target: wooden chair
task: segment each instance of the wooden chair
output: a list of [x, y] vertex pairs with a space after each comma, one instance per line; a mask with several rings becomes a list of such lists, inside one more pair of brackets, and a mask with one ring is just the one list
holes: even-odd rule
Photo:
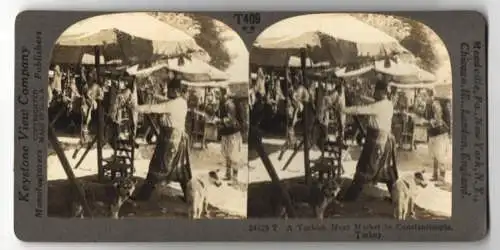
[[122, 113], [121, 118], [113, 129], [116, 129], [113, 140], [114, 148], [113, 156], [109, 159], [103, 159], [103, 171], [105, 176], [111, 180], [124, 177], [133, 176], [135, 172], [134, 160], [135, 158], [135, 144], [133, 127], [133, 123], [131, 119], [131, 111], [125, 107], [117, 111]]

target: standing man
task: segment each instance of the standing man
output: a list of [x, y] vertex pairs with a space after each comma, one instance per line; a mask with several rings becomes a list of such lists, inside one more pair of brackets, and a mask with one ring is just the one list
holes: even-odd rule
[[[97, 82], [97, 75], [95, 70], [93, 70], [86, 85], [83, 86], [82, 91], [82, 104], [81, 108], [82, 120], [82, 138], [87, 138], [88, 136], [90, 123], [92, 119], [92, 112], [97, 109], [97, 105], [98, 100], [104, 100], [104, 94], [103, 90]], [[83, 140], [86, 141], [86, 139]]]
[[394, 110], [392, 102], [388, 98], [387, 82], [383, 80], [378, 80], [375, 85], [374, 94], [375, 103], [364, 106], [354, 106], [341, 109], [345, 114], [356, 115], [369, 115], [366, 138], [364, 145], [356, 167], [356, 171], [351, 185], [348, 189], [344, 197], [345, 201], [351, 201], [356, 200], [365, 184], [370, 183], [386, 182], [389, 192], [391, 192], [393, 183], [397, 180], [397, 171], [394, 161], [391, 165], [391, 160], [394, 156], [394, 139], [391, 133], [391, 126]]
[[138, 113], [135, 108], [138, 104], [137, 95], [134, 77], [125, 72], [118, 80], [117, 85], [117, 92], [112, 106], [111, 107], [110, 117], [113, 122], [114, 139], [117, 139], [123, 136], [121, 129], [121, 125], [125, 125], [124, 122], [126, 122], [129, 127], [130, 131], [129, 131], [135, 139], [136, 134], [138, 118]]
[[[433, 162], [433, 177], [432, 181], [436, 182], [435, 186], [445, 186], [445, 176], [446, 172], [445, 163], [448, 155], [449, 145], [450, 145], [449, 140], [450, 125], [445, 118], [445, 111], [439, 101], [434, 96], [434, 92], [429, 89], [429, 101], [426, 108], [426, 117], [428, 121], [428, 143], [429, 153]], [[447, 114], [451, 113], [449, 110]]]
[[189, 138], [185, 131], [185, 125], [188, 108], [187, 102], [181, 95], [181, 81], [173, 74], [169, 74], [170, 78], [167, 87], [167, 92], [168, 100], [157, 104], [146, 104], [137, 106], [136, 111], [143, 114], [157, 114], [161, 115], [160, 124], [160, 132], [153, 155], [150, 162], [147, 176], [143, 186], [138, 191], [136, 200], [149, 200], [154, 189], [159, 182], [164, 181], [167, 183], [174, 181], [180, 183], [185, 199], [186, 195], [186, 187], [187, 183], [191, 178], [191, 170], [189, 160]]
[[226, 162], [226, 179], [234, 182], [232, 183], [237, 183], [237, 177], [242, 158], [242, 146], [243, 142], [241, 133], [243, 126], [241, 119], [238, 119], [241, 114], [239, 114], [231, 93], [228, 88], [221, 88], [220, 122], [219, 133], [221, 136], [221, 150]]
[[52, 84], [52, 90], [54, 91], [56, 95], [60, 95], [62, 92], [62, 81], [63, 73], [62, 73], [59, 65], [55, 65], [54, 70], [54, 74]]
[[334, 103], [336, 102], [338, 97], [337, 92], [333, 91], [328, 91], [326, 88], [326, 84], [332, 84], [328, 83], [320, 82], [317, 90], [316, 118], [316, 128], [313, 135], [315, 137], [314, 141], [317, 143], [315, 144], [321, 151], [323, 153], [325, 144], [328, 140], [329, 133], [329, 127], [332, 120], [331, 112], [334, 107]]

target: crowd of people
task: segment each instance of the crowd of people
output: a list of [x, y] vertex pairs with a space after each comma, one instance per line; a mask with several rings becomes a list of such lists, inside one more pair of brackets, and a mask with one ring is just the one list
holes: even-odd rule
[[[124, 122], [128, 122], [131, 128], [136, 148], [140, 146], [135, 140], [141, 132], [146, 131], [148, 126], [156, 126], [160, 129], [156, 141], [156, 147], [150, 162], [149, 170], [145, 183], [138, 192], [137, 199], [148, 199], [156, 183], [162, 180], [180, 182], [183, 189], [190, 176], [189, 157], [191, 127], [187, 125], [195, 112], [207, 120], [211, 119], [216, 120], [217, 130], [220, 136], [221, 152], [226, 160], [226, 178], [231, 181], [237, 182], [238, 169], [242, 167], [242, 150], [244, 121], [241, 119], [240, 108], [235, 104], [234, 97], [228, 87], [216, 88], [209, 89], [207, 95], [201, 97], [198, 90], [186, 88], [182, 83], [181, 72], [168, 71], [167, 77], [160, 79], [153, 79], [149, 77], [138, 78], [130, 74], [123, 68], [105, 69], [99, 73], [101, 79], [97, 80], [97, 70], [83, 66], [75, 68], [68, 67], [64, 69], [56, 64], [50, 72], [49, 95], [49, 109], [66, 110], [67, 118], [74, 124], [80, 123], [81, 136], [80, 141], [82, 146], [89, 142], [88, 138], [90, 133], [92, 121], [98, 124], [96, 113], [97, 107], [101, 104], [104, 112], [106, 130], [105, 137], [108, 144], [113, 148], [113, 141], [122, 136], [120, 129]], [[153, 118], [152, 122], [157, 124], [148, 124], [144, 118], [149, 115]]]
[[[346, 194], [345, 199], [355, 199], [361, 188], [367, 182], [386, 182], [390, 191], [397, 178], [397, 169], [391, 169], [392, 154], [395, 154], [395, 146], [400, 143], [395, 138], [393, 128], [401, 122], [409, 122], [395, 119], [395, 113], [405, 113], [410, 117], [416, 117], [422, 119], [427, 132], [429, 153], [433, 160], [433, 179], [438, 187], [445, 185], [445, 164], [449, 149], [449, 144], [451, 129], [451, 108], [450, 101], [435, 97], [432, 88], [413, 90], [414, 96], [410, 96], [410, 92], [391, 87], [391, 76], [379, 73], [370, 78], [359, 76], [344, 78], [338, 77], [334, 74], [310, 74], [306, 75], [307, 86], [303, 84], [302, 74], [300, 70], [288, 69], [282, 70], [268, 69], [266, 74], [263, 68], [257, 69], [251, 89], [251, 93], [253, 102], [252, 121], [264, 128], [264, 117], [269, 117], [269, 110], [275, 114], [286, 113], [287, 121], [287, 141], [293, 143], [299, 114], [308, 107], [310, 124], [308, 130], [303, 132], [308, 133], [312, 146], [321, 149], [325, 139], [330, 134], [336, 134], [338, 138], [346, 139], [350, 135], [356, 137], [364, 134], [362, 140], [357, 141], [362, 147], [362, 152], [359, 158], [353, 184]], [[409, 132], [413, 127], [409, 126], [406, 128]], [[284, 105], [278, 105], [282, 101]], [[277, 110], [280, 107], [284, 110]]]

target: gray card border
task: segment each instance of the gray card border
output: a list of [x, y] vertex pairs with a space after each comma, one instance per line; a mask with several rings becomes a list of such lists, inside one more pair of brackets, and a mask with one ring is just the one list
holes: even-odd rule
[[[389, 219], [327, 219], [322, 222], [310, 219], [285, 220], [275, 219], [214, 220], [199, 221], [140, 218], [117, 220], [100, 219], [86, 220], [50, 218], [35, 215], [40, 211], [43, 215], [46, 205], [46, 153], [47, 137], [43, 135], [47, 125], [46, 94], [48, 78], [47, 74], [53, 43], [64, 30], [72, 24], [87, 17], [114, 12], [52, 11], [26, 11], [19, 14], [16, 20], [15, 49], [15, 94], [14, 219], [15, 233], [20, 240], [34, 242], [142, 242], [165, 241], [177, 242], [188, 241], [401, 241], [471, 241], [483, 239], [489, 231], [488, 187], [487, 94], [487, 20], [481, 13], [473, 11], [425, 11], [379, 12], [412, 18], [426, 24], [438, 34], [447, 46], [452, 64], [453, 86], [453, 115], [454, 119], [453, 136], [453, 210], [452, 219], [448, 221], [412, 221], [400, 223]], [[251, 52], [251, 45], [260, 32], [277, 21], [294, 16], [320, 12], [196, 12], [222, 21], [238, 32]], [[243, 15], [258, 17], [259, 22], [247, 23], [237, 21], [236, 15]], [[253, 25], [256, 31], [251, 34], [243, 33], [243, 25]], [[23, 132], [27, 134], [27, 139], [20, 139]], [[35, 128], [40, 134], [32, 134]], [[27, 196], [30, 201], [23, 201]]]

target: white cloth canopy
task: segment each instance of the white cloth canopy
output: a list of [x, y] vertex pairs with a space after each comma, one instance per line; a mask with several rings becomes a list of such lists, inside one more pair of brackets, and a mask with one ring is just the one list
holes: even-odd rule
[[128, 69], [128, 73], [134, 75], [141, 77], [145, 77], [155, 73], [162, 70], [166, 69], [178, 72], [183, 80], [190, 82], [199, 82], [220, 81], [224, 81], [229, 79], [229, 75], [226, 73], [197, 58], [192, 58], [189, 60], [185, 59], [184, 64], [179, 66], [179, 58], [174, 58], [158, 64], [148, 68], [137, 70], [136, 65]]
[[105, 44], [117, 43], [119, 39], [116, 31], [120, 31], [134, 37], [141, 38], [152, 42], [153, 54], [172, 56], [189, 52], [205, 52], [202, 48], [198, 46], [193, 38], [183, 31], [161, 21], [146, 13], [120, 13], [118, 14], [110, 14], [97, 16], [83, 20], [69, 27], [59, 38], [55, 43], [63, 46], [99, 46]]
[[[282, 53], [281, 57], [287, 57], [283, 54], [293, 54], [296, 56], [299, 49], [309, 47], [309, 55], [314, 61], [318, 61], [329, 59], [335, 61], [338, 65], [356, 62], [361, 57], [376, 57], [401, 53], [405, 53], [409, 54], [410, 52], [400, 45], [398, 41], [384, 32], [359, 20], [348, 14], [310, 14], [286, 19], [274, 24], [261, 33], [254, 44], [254, 48], [259, 55], [251, 55], [252, 63], [261, 64], [265, 64], [269, 60], [265, 54], [273, 53], [273, 50], [289, 50], [285, 53]], [[274, 64], [278, 64], [284, 65], [281, 61]]]
[[256, 47], [265, 44], [279, 43], [289, 39], [297, 37], [304, 33], [319, 31], [340, 39], [361, 44], [384, 44], [399, 43], [396, 39], [370, 25], [363, 22], [348, 14], [310, 14], [290, 18], [282, 20], [272, 25], [259, 35], [255, 43]]
[[335, 71], [336, 76], [341, 77], [354, 77], [358, 76], [363, 75], [373, 70], [375, 68], [372, 66], [368, 66], [358, 69], [347, 71], [347, 67], [341, 68]]
[[434, 96], [438, 98], [451, 99], [452, 99], [452, 84], [448, 83], [446, 84], [424, 83], [402, 84], [393, 82], [389, 82], [389, 86], [395, 87], [401, 89], [430, 89], [434, 90]]
[[396, 62], [392, 61], [390, 62], [390, 66], [386, 68], [384, 64], [385, 64], [385, 60], [375, 61], [375, 71], [393, 76], [396, 81], [404, 83], [427, 82], [432, 82], [436, 81], [436, 77], [431, 73], [424, 70], [416, 65], [412, 63], [408, 63], [400, 61]]
[[184, 85], [192, 87], [198, 87], [203, 88], [210, 87], [215, 88], [224, 87], [228, 87], [229, 85], [229, 83], [224, 81], [218, 81], [220, 82], [215, 81], [203, 82], [196, 82], [182, 81], [181, 83]]
[[[192, 58], [189, 60], [185, 60], [183, 65], [179, 65], [179, 58], [168, 59], [168, 68], [175, 71], [186, 74], [194, 75], [198, 75], [203, 79], [202, 75], [206, 75], [209, 81], [224, 81], [230, 78], [229, 74], [228, 74], [201, 60], [196, 58]], [[205, 81], [204, 79], [199, 81]]]
[[418, 83], [406, 84], [397, 83], [393, 82], [389, 82], [389, 86], [390, 86], [402, 89], [434, 89], [435, 85], [433, 84]]
[[386, 74], [392, 76], [394, 81], [407, 84], [414, 83], [428, 83], [435, 82], [436, 78], [433, 74], [422, 69], [414, 64], [400, 61], [396, 62], [391, 59], [390, 64], [387, 68], [384, 60], [379, 60], [374, 62], [376, 63], [355, 70], [347, 71], [346, 67], [340, 69], [336, 71], [336, 75], [340, 77], [351, 77], [363, 75], [373, 71]]

